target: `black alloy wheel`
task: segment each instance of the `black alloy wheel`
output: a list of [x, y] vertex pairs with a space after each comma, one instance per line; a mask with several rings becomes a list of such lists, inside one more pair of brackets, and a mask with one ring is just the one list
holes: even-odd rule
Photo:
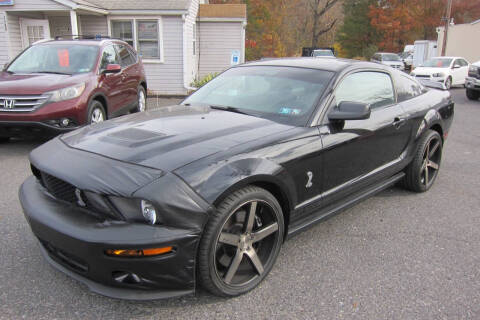
[[424, 135], [419, 142], [416, 154], [411, 164], [407, 167], [405, 181], [407, 188], [416, 192], [425, 192], [432, 186], [436, 179], [439, 171], [442, 157], [442, 153], [443, 143], [439, 133], [433, 130], [428, 130]]
[[469, 100], [478, 100], [480, 96], [480, 91], [478, 91], [466, 88], [466, 95]]
[[284, 227], [284, 221], [281, 208], [275, 197], [267, 191], [261, 188], [253, 186], [248, 186], [231, 194], [219, 205], [216, 212], [210, 219], [200, 245], [199, 256], [199, 269], [200, 279], [204, 287], [214, 294], [222, 296], [235, 296], [248, 292], [257, 286], [271, 270], [278, 255], [283, 241]]

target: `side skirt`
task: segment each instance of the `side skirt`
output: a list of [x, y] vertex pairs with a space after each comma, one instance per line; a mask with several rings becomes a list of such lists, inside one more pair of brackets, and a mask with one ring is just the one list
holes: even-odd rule
[[405, 176], [405, 172], [401, 172], [379, 183], [377, 183], [347, 197], [338, 202], [321, 209], [315, 214], [310, 215], [305, 219], [299, 221], [290, 226], [287, 236], [287, 240], [295, 235], [322, 221], [335, 215], [353, 206], [359, 202], [391, 186], [395, 184]]

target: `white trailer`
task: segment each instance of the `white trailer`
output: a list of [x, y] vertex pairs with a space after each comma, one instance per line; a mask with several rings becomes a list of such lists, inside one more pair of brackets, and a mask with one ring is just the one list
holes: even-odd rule
[[418, 40], [414, 42], [413, 64], [413, 68], [421, 65], [427, 60], [433, 57], [437, 56], [437, 43], [436, 41], [424, 40]]

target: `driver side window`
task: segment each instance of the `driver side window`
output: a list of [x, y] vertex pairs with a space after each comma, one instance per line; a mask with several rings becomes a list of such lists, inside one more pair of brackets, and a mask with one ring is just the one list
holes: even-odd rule
[[103, 52], [102, 55], [100, 67], [100, 72], [107, 69], [107, 65], [112, 64], [120, 64], [118, 58], [117, 53], [113, 46], [109, 45], [110, 46], [105, 47]]
[[357, 102], [369, 104], [372, 109], [387, 106], [395, 103], [393, 85], [390, 77], [387, 73], [366, 71], [367, 72], [358, 72], [345, 77], [337, 88], [335, 94], [335, 101], [337, 106], [343, 101]]

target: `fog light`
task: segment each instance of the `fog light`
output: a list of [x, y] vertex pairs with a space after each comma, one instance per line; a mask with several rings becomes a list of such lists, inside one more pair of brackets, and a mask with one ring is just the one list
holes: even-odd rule
[[173, 251], [173, 247], [169, 246], [169, 247], [156, 248], [144, 249], [109, 249], [105, 251], [106, 254], [110, 256], [125, 257], [136, 257], [151, 256], [155, 256], [164, 254], [169, 253]]
[[157, 214], [155, 209], [153, 205], [149, 202], [145, 200], [142, 200], [141, 203], [141, 207], [142, 213], [147, 222], [153, 225], [157, 220]]
[[67, 127], [70, 123], [70, 119], [66, 118], [62, 118], [60, 121], [60, 122], [63, 127]]

